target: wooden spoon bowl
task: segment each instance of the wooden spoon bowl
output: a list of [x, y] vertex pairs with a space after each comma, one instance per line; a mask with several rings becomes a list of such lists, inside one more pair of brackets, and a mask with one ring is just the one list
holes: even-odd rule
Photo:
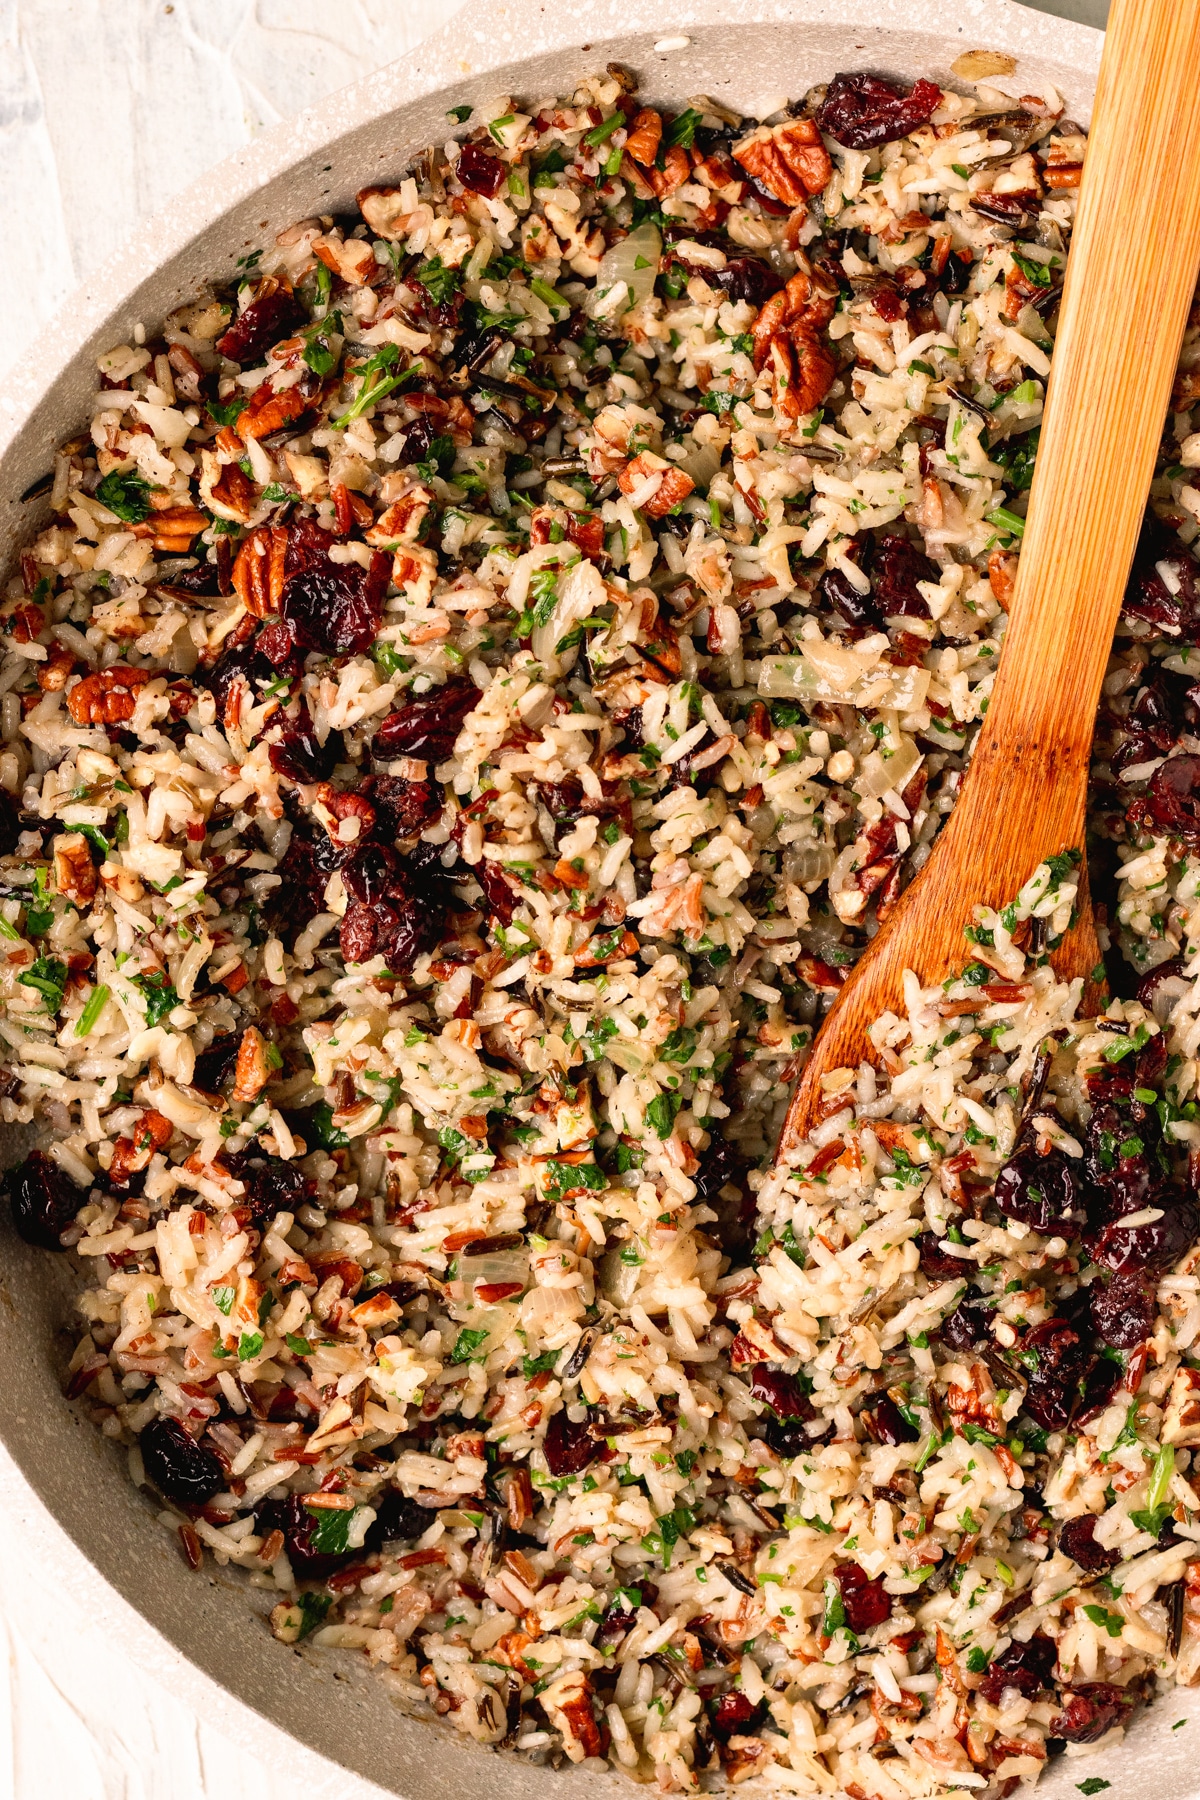
[[[1200, 260], [1200, 0], [1112, 0], [1028, 517], [1001, 664], [961, 796], [928, 861], [866, 949], [829, 1012], [789, 1106], [778, 1155], [786, 1161], [816, 1121], [823, 1077], [835, 1068], [856, 1067], [868, 1053], [867, 1030], [883, 1012], [899, 1007], [905, 969], [929, 984], [958, 971], [969, 957], [964, 931], [978, 903], [997, 908], [1010, 901], [1044, 858], [1082, 845], [1089, 760], [1097, 704], [1143, 512]], [[1084, 885], [1078, 921], [1053, 958], [1062, 977], [1089, 977], [1100, 956]]]

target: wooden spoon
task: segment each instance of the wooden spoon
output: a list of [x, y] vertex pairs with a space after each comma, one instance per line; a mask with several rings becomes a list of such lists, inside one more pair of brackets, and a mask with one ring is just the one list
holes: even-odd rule
[[[815, 1124], [824, 1074], [864, 1060], [867, 1029], [885, 1010], [901, 1008], [902, 972], [912, 970], [928, 985], [960, 969], [968, 957], [964, 929], [976, 904], [1005, 905], [1047, 856], [1082, 844], [1089, 757], [1098, 699], [1142, 516], [1200, 260], [1200, 0], [1112, 0], [1028, 518], [1001, 665], [960, 798], [928, 861], [864, 952], [829, 1012], [791, 1101], [778, 1154], [784, 1160]], [[1089, 974], [1099, 956], [1089, 907], [1080, 906], [1081, 918], [1053, 959], [1063, 978]]]

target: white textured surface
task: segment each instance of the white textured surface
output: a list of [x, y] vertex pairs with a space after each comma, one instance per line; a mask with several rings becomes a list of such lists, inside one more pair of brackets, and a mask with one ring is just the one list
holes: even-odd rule
[[0, 301], [0, 370], [16, 359], [57, 305], [143, 219], [260, 130], [279, 123], [333, 90], [404, 54], [453, 15], [460, 0], [174, 0], [0, 0], [0, 208], [10, 249]]
[[[0, 294], [0, 372], [16, 363], [56, 307], [141, 222], [230, 152], [345, 83], [404, 54], [456, 12], [460, 0], [174, 0], [0, 0], [0, 207], [9, 247]], [[87, 1596], [47, 1582], [30, 1556], [31, 1532], [10, 1458], [0, 1452], [0, 1643], [8, 1673], [0, 1685], [0, 1797], [23, 1800], [283, 1800], [302, 1771], [307, 1800], [363, 1800], [380, 1790], [276, 1743], [258, 1757], [201, 1721], [193, 1701], [149, 1676], [114, 1644], [116, 1609], [100, 1584]]]

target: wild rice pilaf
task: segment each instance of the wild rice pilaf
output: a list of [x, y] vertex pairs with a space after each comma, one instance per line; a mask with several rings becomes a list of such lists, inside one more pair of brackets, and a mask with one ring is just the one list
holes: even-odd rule
[[612, 1763], [669, 1791], [759, 1775], [777, 1789], [895, 1800], [1035, 1778], [1048, 1755], [1112, 1743], [1156, 1680], [1200, 1676], [1200, 1503], [1188, 1477], [1200, 1427], [1196, 1060], [1200, 1043], [1200, 597], [1196, 561], [1200, 331], [1193, 328], [1101, 713], [1089, 863], [1114, 936], [1109, 1014], [1086, 1022], [1045, 960], [1076, 894], [1073, 846], [976, 928], [962, 976], [876, 1025], [877, 1063], [831, 1076], [823, 1121], [790, 1169], [771, 1166], [782, 1110], [817, 1019], [949, 812], [993, 678], [1016, 564], [1084, 142], [1052, 89], [1013, 99], [989, 83], [1012, 69], [996, 56], [959, 65], [964, 93], [846, 74], [760, 125], [701, 97], [677, 113], [644, 108], [615, 66], [564, 99], [451, 109], [446, 139], [347, 217], [300, 220], [207, 294], [103, 357], [91, 427], [56, 456], [47, 525], [6, 590], [0, 687], [1, 1117], [45, 1134], [8, 1186], [19, 1231], [89, 1272], [67, 1390], [127, 1452], [189, 1560], [240, 1564], [276, 1636], [365, 1653], [398, 1696], [539, 1760]]

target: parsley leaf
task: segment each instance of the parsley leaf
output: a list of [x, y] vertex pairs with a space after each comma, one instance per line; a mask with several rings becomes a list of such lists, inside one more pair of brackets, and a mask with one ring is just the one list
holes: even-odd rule
[[146, 1007], [146, 1022], [149, 1027], [157, 1025], [179, 1002], [178, 994], [168, 982], [165, 975], [159, 971], [146, 975], [130, 976], [130, 982], [144, 995]]
[[485, 1344], [489, 1334], [487, 1330], [463, 1328], [460, 1331], [449, 1357], [450, 1364], [460, 1364], [486, 1360], [487, 1352], [480, 1353], [481, 1346]]
[[135, 472], [123, 474], [114, 470], [99, 483], [95, 496], [98, 502], [126, 523], [138, 523], [145, 519], [151, 510], [149, 499], [150, 485], [143, 477]]
[[52, 957], [40, 957], [26, 970], [19, 974], [18, 981], [40, 993], [46, 1001], [46, 1008], [49, 1013], [56, 1014], [61, 1006], [67, 977], [67, 966], [63, 961]]
[[440, 256], [433, 256], [416, 274], [416, 279], [426, 290], [432, 303], [437, 306], [445, 306], [458, 291], [462, 279], [461, 270], [445, 268]]

